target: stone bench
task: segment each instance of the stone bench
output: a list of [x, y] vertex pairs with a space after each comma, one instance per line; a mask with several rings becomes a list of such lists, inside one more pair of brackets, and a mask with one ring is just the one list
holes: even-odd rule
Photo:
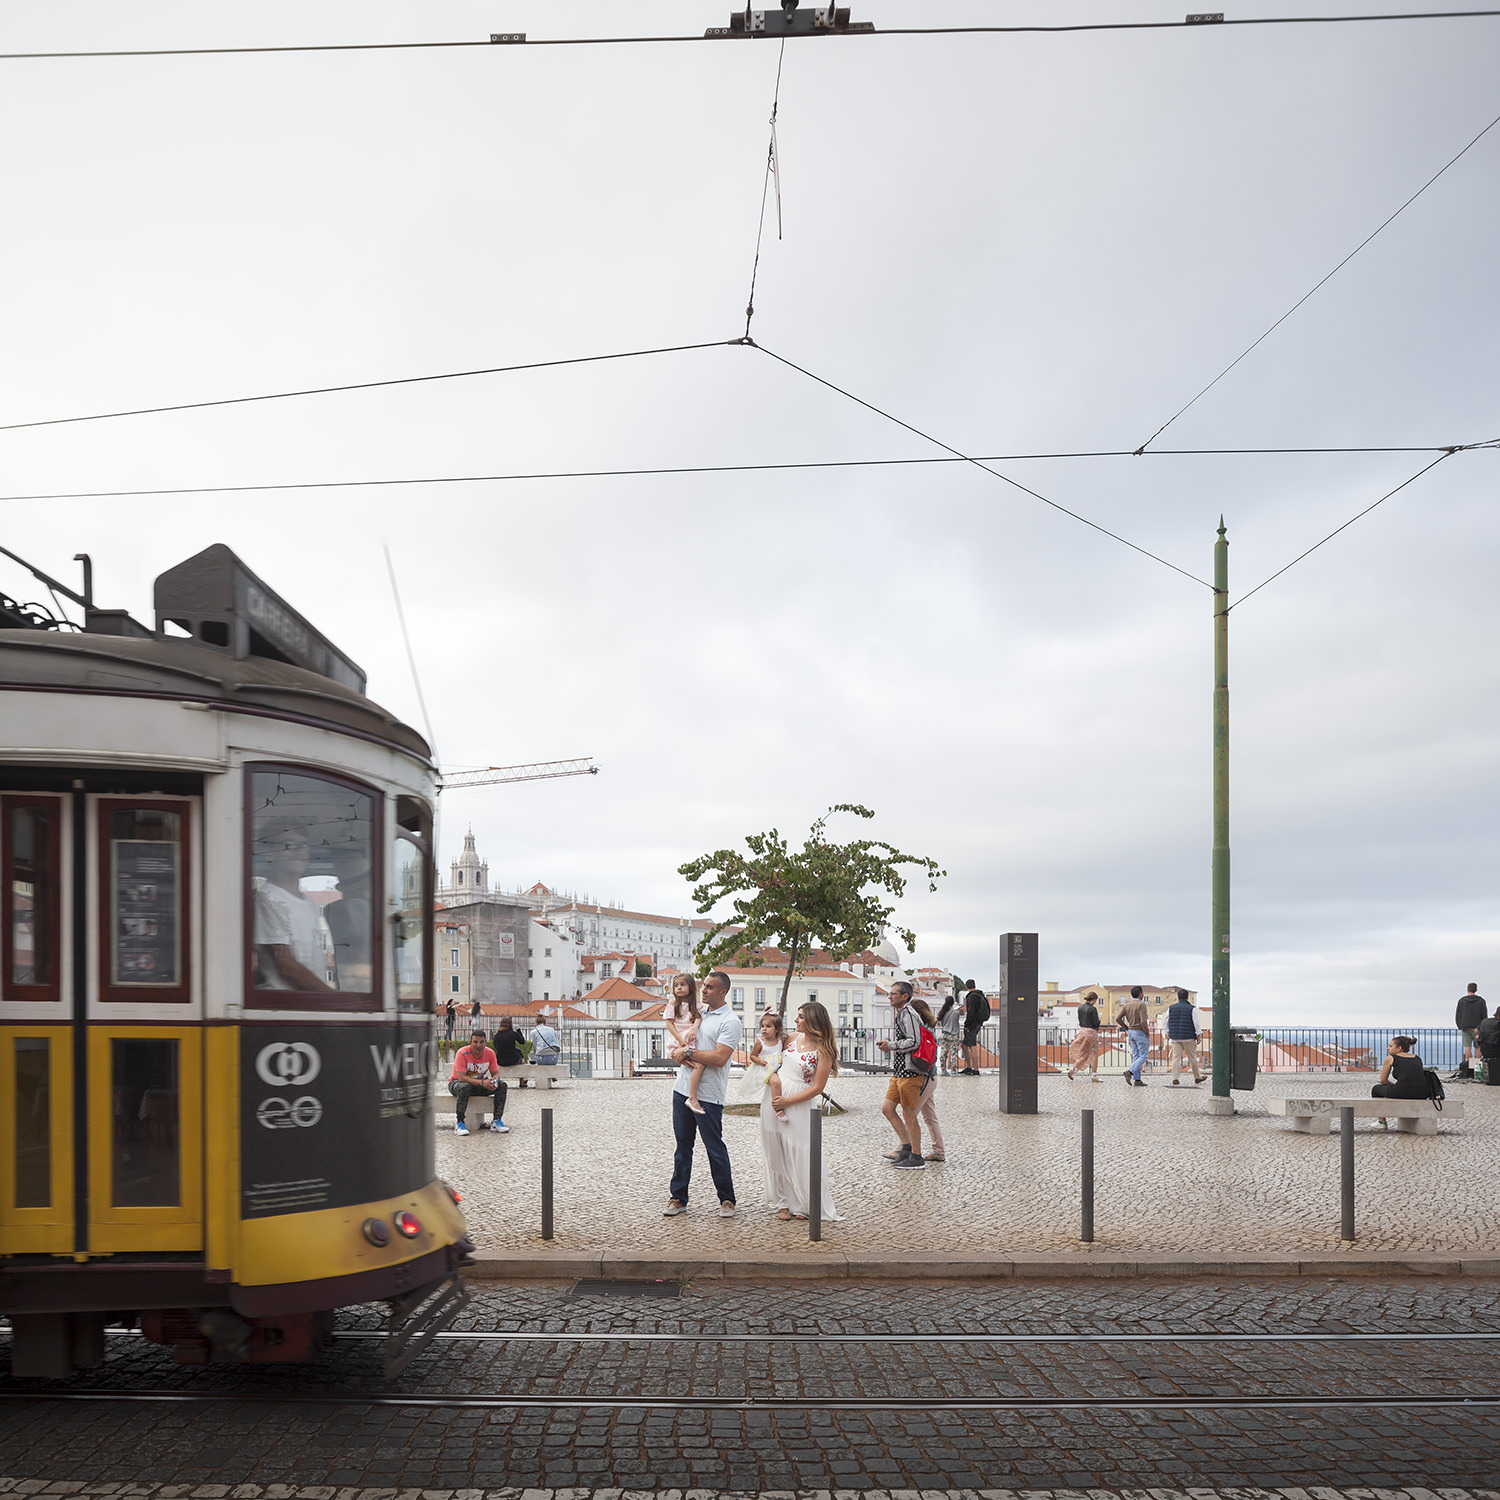
[[657, 1074], [676, 1074], [679, 1064], [669, 1058], [659, 1057], [636, 1059], [633, 1064], [633, 1069], [636, 1076], [647, 1076]]
[[1440, 1112], [1431, 1100], [1333, 1097], [1275, 1097], [1267, 1099], [1268, 1113], [1289, 1118], [1294, 1130], [1304, 1133], [1327, 1134], [1338, 1128], [1341, 1108], [1352, 1106], [1356, 1120], [1384, 1118], [1395, 1120], [1398, 1131], [1426, 1135], [1437, 1135], [1437, 1121], [1463, 1119], [1463, 1104], [1446, 1099]]

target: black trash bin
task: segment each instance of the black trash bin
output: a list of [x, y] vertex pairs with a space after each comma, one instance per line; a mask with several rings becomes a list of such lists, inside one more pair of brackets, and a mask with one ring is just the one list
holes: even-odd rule
[[1231, 1089], [1250, 1091], [1255, 1088], [1258, 1069], [1259, 1037], [1255, 1031], [1232, 1029]]

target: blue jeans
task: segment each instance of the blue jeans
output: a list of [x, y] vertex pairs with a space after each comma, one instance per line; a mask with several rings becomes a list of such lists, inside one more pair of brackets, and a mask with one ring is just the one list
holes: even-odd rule
[[1135, 1074], [1136, 1080], [1140, 1081], [1144, 1067], [1149, 1055], [1149, 1038], [1148, 1033], [1132, 1029], [1127, 1032], [1130, 1048], [1130, 1061], [1126, 1072]]
[[695, 1141], [700, 1132], [708, 1157], [713, 1182], [720, 1202], [736, 1202], [729, 1157], [722, 1136], [722, 1105], [700, 1101], [705, 1114], [697, 1115], [688, 1108], [686, 1097], [673, 1090], [673, 1125], [676, 1147], [670, 1197], [687, 1205]]

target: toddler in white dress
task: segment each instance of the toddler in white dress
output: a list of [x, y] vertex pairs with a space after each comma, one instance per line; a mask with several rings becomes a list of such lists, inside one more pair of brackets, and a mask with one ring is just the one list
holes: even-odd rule
[[765, 1088], [770, 1087], [772, 1107], [778, 1120], [785, 1122], [788, 1117], [780, 1107], [781, 1083], [779, 1073], [785, 1053], [785, 1040], [780, 1019], [776, 1012], [768, 1010], [761, 1018], [757, 1038], [750, 1051], [750, 1064], [747, 1068], [742, 1088], [747, 1099], [758, 1099]]

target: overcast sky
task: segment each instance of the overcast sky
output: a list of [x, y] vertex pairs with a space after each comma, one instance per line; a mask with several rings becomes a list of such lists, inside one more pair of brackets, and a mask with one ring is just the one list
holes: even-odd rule
[[[1000, 931], [1037, 930], [1044, 980], [1209, 984], [1211, 591], [968, 466], [952, 465], [0, 504], [3, 542], [64, 579], [92, 552], [99, 600], [149, 619], [153, 576], [211, 542], [224, 542], [367, 669], [374, 699], [420, 723], [380, 553], [392, 547], [442, 760], [452, 767], [593, 754], [598, 778], [452, 793], [443, 806], [445, 860], [471, 822], [497, 884], [551, 883], [651, 911], [688, 912], [683, 860], [771, 825], [798, 836], [830, 802], [868, 803], [876, 834], [947, 867], [937, 895], [909, 891], [899, 915], [920, 937], [915, 956], [994, 984]], [[728, 43], [0, 62], [6, 165], [0, 404], [7, 421], [732, 338], [743, 331], [778, 47]], [[757, 341], [971, 454], [1134, 449], [1500, 111], [1500, 19], [1035, 36], [813, 39], [786, 47], [778, 122], [785, 238], [769, 218], [752, 331]], [[1241, 1020], [1445, 1024], [1466, 981], [1497, 993], [1497, 452], [1456, 455], [1232, 613], [1235, 1016]], [[931, 455], [933, 447], [754, 350], [726, 347], [558, 370], [0, 435], [3, 494]], [[1500, 437], [1500, 126], [1157, 441], [1162, 448], [1449, 444]], [[1388, 454], [1018, 460], [1003, 471], [1203, 579], [1225, 514], [1235, 598], [1429, 460]], [[5, 9], [0, 51], [699, 31], [726, 22], [730, 0], [260, 4], [250, 11], [142, 1]], [[855, 0], [855, 17], [880, 25], [1181, 18], [1186, 0]], [[1258, 14], [1355, 13], [1364, 0], [1268, 0]], [[0, 589], [35, 596], [8, 563]]]

